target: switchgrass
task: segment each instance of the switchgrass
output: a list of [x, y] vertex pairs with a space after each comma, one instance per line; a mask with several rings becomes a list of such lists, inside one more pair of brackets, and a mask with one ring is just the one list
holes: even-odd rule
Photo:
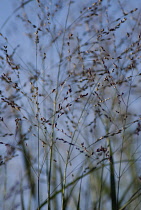
[[108, 209], [116, 210], [131, 209], [140, 209], [140, 196], [141, 192], [140, 183], [140, 140], [141, 122], [140, 105], [140, 61], [141, 57], [140, 50], [140, 4], [135, 0], [137, 7], [133, 7], [132, 1], [126, 2], [102, 0], [96, 1], [46, 1], [42, 0], [21, 2], [14, 0], [15, 7], [13, 12], [2, 25], [0, 35], [1, 50], [0, 55], [1, 84], [0, 137], [1, 154], [0, 158], [1, 188], [1, 209], [51, 209], [55, 210], [62, 209], [91, 209], [101, 210]]

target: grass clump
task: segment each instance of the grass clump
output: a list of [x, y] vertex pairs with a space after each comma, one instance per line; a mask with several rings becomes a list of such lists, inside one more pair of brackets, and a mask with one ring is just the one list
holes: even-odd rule
[[0, 158], [1, 172], [1, 209], [63, 209], [94, 209], [98, 210], [111, 209], [139, 209], [140, 203], [140, 130], [141, 116], [139, 110], [140, 98], [140, 43], [141, 39], [140, 30], [140, 4], [136, 1], [137, 7], [132, 7], [132, 1], [115, 2], [104, 0], [83, 2], [79, 1], [47, 1], [42, 0], [19, 2], [15, 0], [14, 11], [2, 25], [0, 35], [1, 48], [0, 53], [1, 86], [0, 125], [0, 138], [1, 154]]

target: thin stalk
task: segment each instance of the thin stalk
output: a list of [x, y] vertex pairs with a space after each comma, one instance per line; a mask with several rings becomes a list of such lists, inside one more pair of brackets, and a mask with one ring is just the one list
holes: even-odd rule
[[58, 89], [56, 92], [54, 104], [54, 111], [52, 123], [52, 130], [51, 139], [50, 154], [49, 168], [48, 179], [48, 210], [51, 210], [51, 204], [50, 200], [51, 190], [51, 185], [52, 169], [52, 165], [53, 153], [53, 149], [54, 141], [53, 143], [54, 137], [54, 129], [55, 119], [56, 107], [57, 103]]
[[[37, 190], [38, 208], [40, 205], [40, 150], [39, 152], [40, 146], [40, 136], [39, 121], [39, 109], [38, 105], [39, 107], [38, 103], [39, 105], [38, 100], [38, 84], [36, 80], [36, 93], [37, 91], [36, 100], [36, 114], [37, 112], [36, 116], [38, 125], [37, 128], [37, 134], [38, 132], [37, 141], [37, 152], [38, 164], [37, 162], [38, 168], [38, 177]], [[38, 45], [39, 41], [38, 32], [36, 32], [36, 76], [38, 79], [38, 61], [37, 63], [38, 55]]]
[[[65, 30], [63, 35], [62, 46], [60, 56], [60, 61], [58, 73], [57, 80], [57, 88], [59, 84], [60, 71], [61, 69], [61, 65], [63, 54], [63, 52], [65, 37], [67, 24], [69, 15], [70, 8], [71, 2], [71, 0], [69, 2], [69, 3], [67, 15], [65, 23], [65, 28], [64, 26]], [[69, 155], [68, 153], [67, 159], [66, 166], [65, 164], [64, 177], [63, 185], [62, 194], [62, 210], [65, 208], [65, 190], [66, 180], [67, 168], [69, 160]], [[57, 97], [58, 92], [58, 90], [56, 95]]]
[[[51, 172], [52, 168], [52, 151], [53, 143], [50, 148], [50, 159], [49, 168], [48, 181], [48, 210], [52, 209], [51, 208], [50, 197], [51, 192], [50, 194], [51, 188], [50, 190], [51, 186], [51, 178], [52, 170]], [[53, 137], [53, 136], [52, 135], [52, 137]]]
[[141, 189], [140, 187], [131, 197], [126, 203], [127, 204], [123, 204], [125, 205], [123, 206], [118, 210], [123, 210], [127, 209], [127, 206], [133, 202], [133, 201], [141, 196], [141, 192], [139, 194], [139, 191], [141, 191]]
[[[124, 143], [125, 133], [125, 129], [124, 128], [123, 135], [122, 142], [120, 156], [120, 161], [119, 170], [119, 174], [118, 178], [119, 176], [117, 191], [117, 210], [119, 209], [118, 205], [119, 201], [118, 203], [119, 197], [120, 184], [121, 176], [121, 172], [122, 174], [121, 170], [122, 164], [123, 150]], [[124, 126], [122, 127], [125, 128], [126, 127], [127, 117], [126, 118], [127, 115], [129, 103], [129, 100], [131, 92], [131, 85], [133, 84], [130, 84], [129, 92], [127, 100], [126, 108], [125, 113]]]
[[22, 192], [20, 192], [21, 206], [22, 210], [25, 210], [24, 201], [23, 188], [23, 183], [21, 182], [23, 182], [21, 178], [20, 191]]
[[111, 191], [110, 189], [111, 196], [112, 206], [112, 210], [113, 210], [117, 209], [117, 205], [116, 192], [116, 186], [115, 179], [115, 175], [114, 170], [115, 172], [114, 167], [114, 160], [112, 150], [111, 143], [109, 139], [107, 140], [109, 148], [110, 160], [110, 185]]
[[[79, 193], [77, 205], [77, 210], [80, 210], [80, 205], [81, 201], [80, 203], [81, 199], [81, 193], [82, 181], [82, 177], [80, 181]], [[83, 174], [82, 175], [83, 177]]]
[[3, 203], [3, 210], [7, 209], [5, 207], [5, 198], [7, 191], [7, 165], [5, 163], [4, 167], [5, 173], [4, 186], [4, 190]]

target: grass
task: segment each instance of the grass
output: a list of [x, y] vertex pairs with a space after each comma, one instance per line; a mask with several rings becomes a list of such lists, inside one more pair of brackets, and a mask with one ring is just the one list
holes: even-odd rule
[[132, 209], [140, 209], [140, 130], [141, 117], [139, 109], [140, 101], [140, 79], [141, 75], [140, 68], [140, 43], [141, 39], [140, 30], [140, 4], [136, 1], [137, 7], [132, 7], [132, 2], [121, 1], [114, 2], [105, 0], [92, 2], [72, 1], [47, 1], [42, 0], [21, 2], [14, 0], [15, 8], [2, 25], [0, 33], [0, 68], [1, 72], [0, 137], [0, 162], [1, 188], [0, 209], [36, 209], [61, 210], [78, 209], [102, 210], [109, 209], [115, 210]]

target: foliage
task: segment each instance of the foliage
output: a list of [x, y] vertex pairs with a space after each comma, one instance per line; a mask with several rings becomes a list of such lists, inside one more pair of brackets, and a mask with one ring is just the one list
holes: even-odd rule
[[1, 154], [0, 158], [1, 188], [1, 209], [63, 209], [94, 209], [98, 210], [111, 209], [140, 209], [140, 146], [141, 116], [139, 111], [140, 99], [140, 85], [141, 77], [140, 66], [141, 50], [140, 19], [140, 3], [135, 0], [136, 7], [132, 5], [132, 1], [112, 1], [108, 0], [88, 1], [72, 1], [68, 0], [48, 1], [41, 0], [21, 2], [14, 0], [14, 12], [6, 20], [1, 27], [0, 40], [1, 45], [0, 54], [1, 88], [0, 123], [0, 148]]

